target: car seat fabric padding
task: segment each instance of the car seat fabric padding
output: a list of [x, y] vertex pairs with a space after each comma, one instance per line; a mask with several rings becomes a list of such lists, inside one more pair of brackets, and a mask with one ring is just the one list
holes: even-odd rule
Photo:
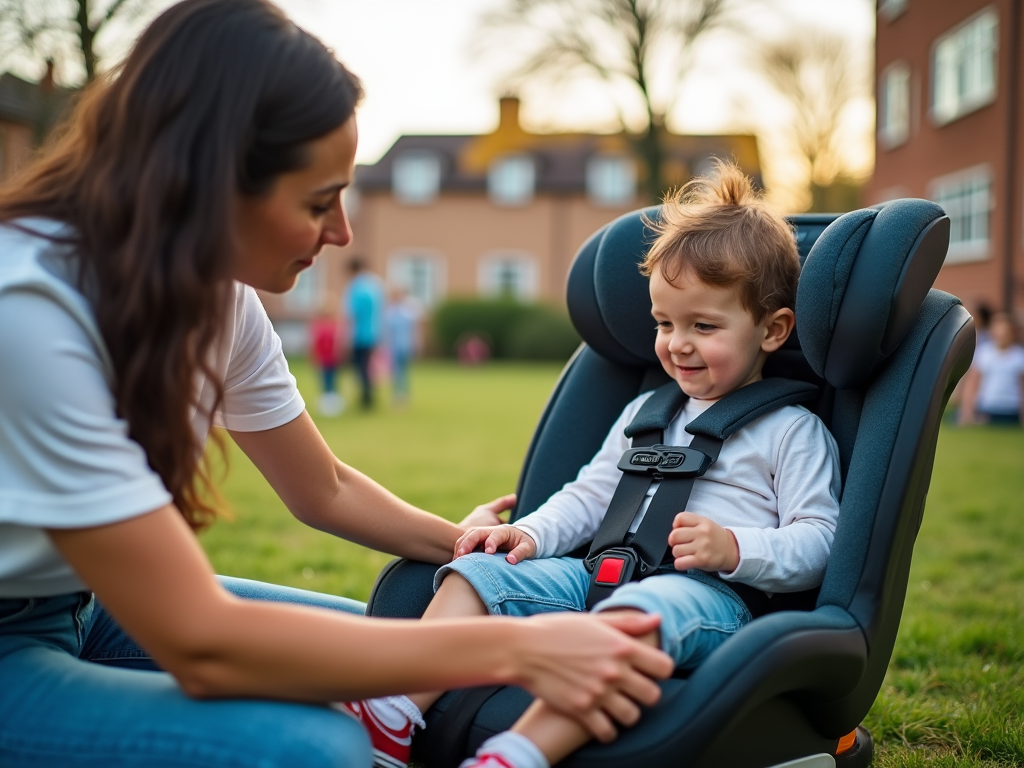
[[[838, 388], [858, 387], [868, 381], [882, 359], [898, 345], [916, 316], [916, 311], [942, 265], [948, 240], [948, 228], [921, 242], [919, 238], [934, 224], [946, 218], [943, 209], [931, 202], [918, 200], [898, 200], [878, 208], [849, 213], [828, 227], [813, 246], [802, 270], [798, 290], [796, 318], [800, 339], [807, 361], [816, 372]], [[911, 265], [910, 279], [903, 279]], [[949, 227], [947, 219], [940, 227]]]

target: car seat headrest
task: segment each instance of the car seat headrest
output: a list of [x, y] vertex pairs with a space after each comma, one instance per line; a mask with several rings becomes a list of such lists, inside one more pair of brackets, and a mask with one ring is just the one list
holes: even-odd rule
[[656, 236], [645, 220], [657, 218], [661, 207], [655, 206], [627, 214], [613, 221], [597, 232], [582, 246], [572, 265], [567, 282], [567, 305], [573, 324], [585, 342], [602, 356], [619, 363], [630, 365], [645, 365], [658, 363], [654, 350], [655, 324], [650, 314], [651, 304], [647, 279], [637, 270]]
[[828, 226], [812, 247], [801, 272], [797, 296], [796, 321], [801, 347], [812, 370], [839, 389], [855, 388], [868, 380], [880, 362], [900, 344], [916, 318], [923, 301], [943, 263], [948, 248], [950, 223], [942, 208], [927, 200], [903, 199], [842, 215]]

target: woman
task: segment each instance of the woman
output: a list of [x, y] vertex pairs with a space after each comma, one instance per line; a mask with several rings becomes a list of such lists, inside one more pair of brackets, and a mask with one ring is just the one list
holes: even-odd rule
[[332, 455], [307, 415], [253, 288], [285, 292], [325, 244], [345, 245], [351, 237], [340, 196], [353, 177], [359, 84], [324, 48], [264, 0], [188, 0], [166, 11], [145, 31], [118, 72], [85, 94], [63, 141], [0, 198], [0, 766], [356, 766], [371, 762], [368, 740], [358, 723], [325, 703], [393, 693], [499, 682], [517, 682], [605, 738], [638, 716], [637, 702], [653, 703], [672, 663], [627, 636], [650, 632], [652, 622], [586, 616], [428, 623], [371, 620], [346, 613], [341, 599], [237, 581], [218, 582], [192, 533], [216, 514], [200, 457], [211, 423], [222, 423], [298, 518], [312, 526], [397, 555], [440, 563], [448, 561], [461, 528], [406, 504]]

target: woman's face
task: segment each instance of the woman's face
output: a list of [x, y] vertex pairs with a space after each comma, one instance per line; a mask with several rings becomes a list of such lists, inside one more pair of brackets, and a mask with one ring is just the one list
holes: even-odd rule
[[234, 233], [238, 251], [234, 260], [232, 278], [267, 292], [281, 293], [293, 287], [300, 272], [310, 267], [324, 245], [345, 246], [351, 241], [352, 235], [342, 202], [342, 192], [352, 181], [357, 140], [356, 120], [352, 117], [340, 127], [309, 144], [309, 162], [304, 168], [279, 175], [268, 193], [255, 197], [238, 195], [234, 218]]

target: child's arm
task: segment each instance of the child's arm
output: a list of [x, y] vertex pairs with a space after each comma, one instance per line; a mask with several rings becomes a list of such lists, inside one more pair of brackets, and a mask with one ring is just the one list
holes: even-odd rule
[[793, 592], [813, 588], [821, 583], [829, 557], [839, 513], [840, 481], [840, 465], [837, 445], [821, 421], [811, 414], [806, 414], [791, 425], [780, 440], [774, 464], [774, 486], [778, 517], [777, 528], [729, 526], [738, 544], [741, 559], [733, 572], [719, 572], [724, 579], [742, 582], [768, 592]]

